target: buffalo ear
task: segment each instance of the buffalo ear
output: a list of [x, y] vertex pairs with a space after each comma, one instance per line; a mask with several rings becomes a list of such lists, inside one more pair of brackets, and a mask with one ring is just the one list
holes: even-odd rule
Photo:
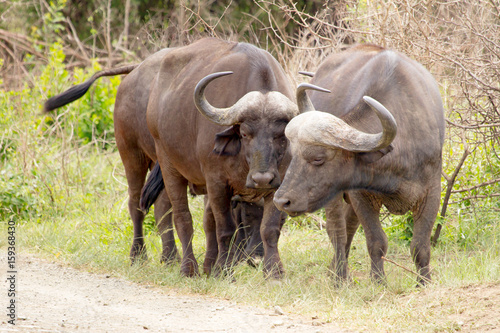
[[361, 160], [365, 163], [369, 164], [377, 161], [384, 156], [389, 153], [393, 150], [393, 148], [392, 144], [388, 146], [375, 152], [363, 153], [359, 153], [358, 155]]
[[238, 154], [241, 148], [241, 143], [239, 133], [239, 125], [235, 125], [221, 132], [216, 134], [215, 138], [215, 142], [213, 152], [219, 155], [224, 156], [234, 156]]

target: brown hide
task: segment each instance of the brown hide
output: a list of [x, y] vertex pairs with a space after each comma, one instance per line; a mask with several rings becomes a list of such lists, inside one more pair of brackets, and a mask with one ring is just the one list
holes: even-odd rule
[[[103, 76], [110, 76], [122, 74], [128, 74], [122, 81], [118, 89], [114, 111], [115, 137], [127, 178], [129, 198], [128, 206], [134, 228], [134, 235], [130, 253], [132, 262], [139, 258], [146, 258], [143, 231], [144, 213], [139, 210], [139, 198], [148, 170], [156, 159], [156, 154], [154, 141], [147, 127], [146, 118], [146, 112], [153, 81], [160, 69], [162, 58], [173, 49], [163, 49], [153, 54], [137, 65], [108, 69], [96, 73], [88, 80], [81, 84], [72, 87], [66, 91], [49, 99], [43, 107], [46, 112], [50, 111], [67, 104], [83, 96], [97, 79]], [[166, 193], [162, 191], [155, 203], [155, 217], [162, 240], [162, 255], [161, 260], [168, 263], [174, 261], [178, 256], [174, 237], [171, 214], [165, 215], [171, 206]], [[234, 212], [236, 216], [247, 207], [252, 211], [258, 220], [250, 220], [253, 216], [245, 219], [251, 223], [259, 227], [263, 208], [239, 200], [238, 205], [241, 209]], [[260, 237], [256, 237], [255, 243], [259, 243]], [[211, 211], [208, 205], [208, 212]]]
[[[230, 211], [230, 200], [233, 195], [238, 195], [246, 201], [255, 201], [265, 198], [264, 215], [261, 228], [265, 254], [265, 272], [279, 277], [282, 269], [277, 248], [277, 243], [280, 231], [280, 214], [272, 203], [272, 195], [284, 173], [287, 164], [284, 126], [297, 111], [292, 90], [281, 67], [270, 54], [251, 45], [226, 42], [211, 37], [169, 52], [163, 59], [160, 70], [155, 78], [147, 113], [148, 126], [154, 139], [166, 189], [172, 204], [176, 228], [183, 247], [182, 273], [186, 275], [197, 274], [198, 269], [191, 245], [193, 230], [187, 201], [186, 186], [188, 182], [206, 187], [213, 216], [219, 253], [216, 266], [223, 269], [232, 262], [234, 253], [230, 248], [231, 239], [235, 233]], [[239, 120], [231, 127], [217, 125], [209, 120], [197, 110], [193, 101], [194, 89], [198, 82], [207, 75], [231, 70], [234, 74], [218, 78], [208, 84], [205, 92], [208, 103], [218, 108], [229, 108], [250, 92], [256, 97], [240, 112]], [[252, 184], [252, 175], [268, 172], [276, 176], [272, 184]], [[214, 144], [217, 152], [217, 142], [227, 137], [239, 145], [232, 146], [229, 153], [214, 153]], [[213, 263], [205, 263], [205, 267], [211, 267]]]

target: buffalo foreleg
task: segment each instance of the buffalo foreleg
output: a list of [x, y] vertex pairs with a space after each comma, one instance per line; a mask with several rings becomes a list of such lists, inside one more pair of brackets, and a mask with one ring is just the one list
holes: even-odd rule
[[263, 217], [260, 229], [261, 236], [264, 247], [264, 276], [267, 278], [281, 278], [284, 274], [284, 269], [280, 257], [278, 249], [278, 242], [282, 225], [282, 217], [280, 212], [274, 204], [272, 194], [265, 197]]
[[418, 272], [420, 276], [418, 279], [419, 284], [423, 285], [431, 279], [429, 266], [430, 262], [430, 257], [431, 247], [430, 242], [432, 230], [439, 209], [440, 201], [440, 185], [439, 181], [436, 181], [434, 187], [429, 191], [427, 196], [422, 201], [413, 212], [414, 216], [414, 222], [413, 237], [410, 246], [410, 250]]
[[386, 255], [388, 247], [388, 240], [386, 235], [382, 228], [379, 218], [381, 203], [368, 193], [358, 192], [354, 194], [350, 193], [349, 197], [352, 206], [363, 227], [367, 244], [368, 251], [371, 259], [371, 278], [377, 282], [385, 282], [385, 277], [383, 257]]
[[168, 161], [161, 158], [164, 155], [157, 151], [166, 190], [172, 206], [173, 216], [175, 227], [182, 246], [181, 274], [188, 276], [194, 276], [199, 274], [197, 262], [193, 252], [192, 242], [193, 238], [193, 230], [192, 217], [189, 209], [187, 193], [188, 181], [182, 177]]
[[171, 209], [172, 205], [171, 205], [165, 190], [163, 190], [157, 199], [154, 204], [154, 211], [155, 219], [162, 242], [162, 249], [161, 262], [168, 264], [170, 264], [180, 259], [176, 246], [173, 226]]
[[218, 247], [216, 230], [216, 226], [214, 216], [210, 204], [206, 195], [204, 199], [205, 209], [203, 219], [203, 225], [206, 237], [206, 252], [205, 259], [203, 265], [203, 270], [205, 274], [210, 275], [216, 263], [218, 255]]
[[[220, 274], [221, 272], [231, 274], [231, 267], [235, 262], [236, 241], [235, 236], [236, 227], [231, 214], [231, 196], [227, 188], [213, 184], [211, 187], [208, 183], [207, 185], [208, 194], [210, 207], [215, 221], [215, 227], [218, 250], [218, 254], [214, 269], [216, 275]], [[209, 249], [213, 249], [212, 245]]]
[[334, 249], [334, 256], [330, 266], [330, 271], [335, 279], [340, 282], [348, 279], [348, 268], [346, 248], [347, 240], [346, 223], [343, 211], [344, 211], [343, 206], [346, 205], [343, 201], [341, 196], [338, 196], [331, 201], [325, 206], [326, 218], [327, 222], [326, 229]]
[[352, 207], [352, 205], [348, 204], [344, 206], [344, 215], [346, 222], [347, 242], [345, 247], [346, 255], [347, 259], [349, 256], [351, 246], [354, 236], [358, 229], [360, 222]]

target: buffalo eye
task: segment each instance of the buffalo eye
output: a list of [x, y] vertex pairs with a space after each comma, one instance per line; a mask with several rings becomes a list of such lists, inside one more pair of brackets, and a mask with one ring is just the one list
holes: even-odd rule
[[319, 156], [317, 157], [316, 157], [310, 161], [310, 165], [311, 164], [315, 166], [319, 166], [323, 165], [325, 161], [325, 157], [323, 156]]
[[242, 138], [250, 138], [251, 136], [251, 130], [247, 127], [249, 126], [241, 126], [239, 130], [240, 136]]

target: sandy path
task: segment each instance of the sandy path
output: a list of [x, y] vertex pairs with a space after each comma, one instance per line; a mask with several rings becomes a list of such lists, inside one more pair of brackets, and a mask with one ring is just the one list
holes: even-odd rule
[[[343, 332], [336, 327], [328, 324], [314, 326], [312, 321], [284, 315], [277, 315], [274, 309], [263, 309], [238, 305], [232, 302], [198, 296], [168, 295], [167, 291], [138, 285], [121, 279], [80, 271], [40, 259], [30, 255], [18, 255], [17, 310], [18, 319], [15, 326], [9, 325], [7, 314], [2, 314], [0, 331], [45, 332], [222, 332]], [[8, 289], [7, 280], [3, 278], [2, 298], [1, 308], [5, 310], [4, 304], [9, 304], [6, 293]], [[4, 255], [0, 260], [0, 267], [7, 267], [6, 259]]]

